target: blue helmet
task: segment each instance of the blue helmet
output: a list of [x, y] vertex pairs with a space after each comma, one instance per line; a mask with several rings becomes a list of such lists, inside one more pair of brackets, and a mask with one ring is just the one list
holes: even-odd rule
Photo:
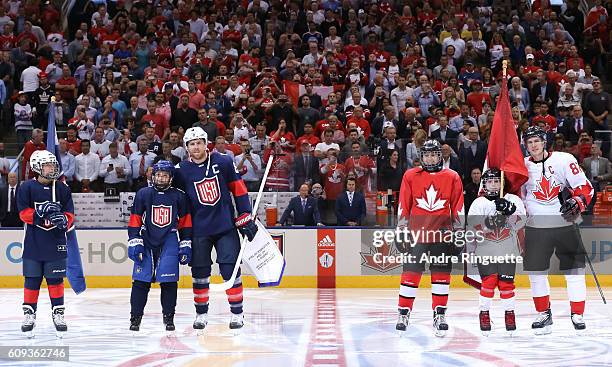
[[[171, 186], [175, 170], [174, 165], [170, 162], [166, 160], [161, 160], [153, 165], [152, 177], [151, 177], [154, 188], [160, 191], [166, 190]], [[168, 182], [161, 182], [156, 179], [156, 172], [167, 172], [170, 176]]]

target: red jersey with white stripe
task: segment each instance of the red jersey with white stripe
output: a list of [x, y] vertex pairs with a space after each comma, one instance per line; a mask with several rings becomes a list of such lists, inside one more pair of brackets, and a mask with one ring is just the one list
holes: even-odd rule
[[525, 163], [528, 170], [529, 179], [522, 187], [522, 195], [529, 218], [527, 226], [543, 228], [566, 226], [570, 224], [561, 217], [560, 209], [561, 205], [558, 198], [559, 193], [566, 188], [570, 190], [573, 197], [582, 195], [587, 202], [583, 203], [588, 206], [593, 196], [593, 188], [573, 155], [563, 152], [550, 152], [546, 159], [541, 162], [534, 162], [531, 157], [525, 158]]

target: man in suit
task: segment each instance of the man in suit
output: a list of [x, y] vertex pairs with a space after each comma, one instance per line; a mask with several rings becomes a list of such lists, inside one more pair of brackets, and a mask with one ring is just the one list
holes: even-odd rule
[[480, 140], [478, 140], [479, 135], [478, 128], [473, 126], [468, 129], [468, 140], [463, 145], [460, 151], [459, 157], [462, 164], [463, 176], [464, 180], [470, 177], [472, 169], [476, 167], [481, 168], [483, 167], [487, 151], [487, 144]]
[[18, 186], [17, 175], [15, 172], [10, 172], [7, 177], [8, 185], [0, 191], [0, 222], [2, 227], [22, 227], [23, 223], [19, 216], [19, 212], [17, 209], [17, 205], [16, 198]]
[[578, 143], [580, 132], [585, 131], [590, 135], [588, 136], [593, 136], [594, 130], [594, 124], [592, 120], [583, 116], [583, 111], [580, 105], [573, 106], [571, 111], [572, 117], [567, 119], [564, 123], [562, 127], [562, 132], [565, 137], [566, 141], [570, 141], [574, 146]]
[[438, 122], [439, 128], [431, 132], [431, 138], [439, 141], [441, 145], [446, 145], [450, 146], [453, 150], [458, 151], [458, 141], [459, 133], [449, 128], [448, 127], [448, 120], [446, 116], [440, 116]]
[[548, 82], [547, 79], [546, 71], [540, 70], [537, 73], [537, 81], [531, 86], [531, 90], [530, 101], [538, 101], [542, 103], [546, 103], [552, 111], [556, 107], [558, 99], [558, 95], [557, 88], [554, 83]]
[[365, 219], [366, 215], [366, 203], [363, 193], [355, 191], [356, 187], [356, 180], [353, 178], [348, 178], [346, 182], [346, 191], [342, 193], [336, 198], [335, 211], [337, 218], [337, 224], [340, 226], [360, 226]]
[[[591, 183], [595, 192], [600, 192], [612, 179], [612, 163], [606, 158], [601, 156], [601, 151], [597, 144], [592, 144], [591, 149], [591, 156], [584, 159], [581, 166], [586, 176]], [[596, 195], [593, 195], [591, 202], [587, 208], [587, 212], [591, 212], [596, 202]]]
[[461, 165], [458, 159], [452, 155], [452, 148], [447, 144], [445, 144], [441, 147], [443, 163], [443, 168], [447, 168], [456, 171], [460, 176], [461, 172]]
[[283, 213], [276, 226], [285, 225], [289, 216], [293, 214], [293, 225], [319, 226], [322, 225], [319, 211], [316, 198], [309, 197], [309, 185], [303, 183], [299, 189], [299, 195], [291, 199], [289, 204]]
[[130, 99], [130, 107], [124, 112], [123, 121], [127, 121], [128, 116], [129, 117], [133, 117], [135, 122], [139, 124], [142, 118], [147, 112], [147, 110], [139, 107], [138, 104], [138, 97], [133, 95]]
[[301, 144], [301, 155], [295, 155], [293, 164], [294, 184], [294, 191], [299, 191], [303, 183], [307, 183], [310, 185], [321, 182], [319, 171], [319, 163], [318, 159], [312, 156], [310, 143], [306, 140], [303, 140]]

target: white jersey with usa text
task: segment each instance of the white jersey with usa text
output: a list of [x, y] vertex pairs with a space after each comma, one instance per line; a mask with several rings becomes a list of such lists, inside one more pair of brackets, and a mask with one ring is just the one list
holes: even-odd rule
[[512, 203], [516, 206], [515, 212], [508, 217], [507, 225], [503, 228], [493, 230], [486, 227], [484, 223], [486, 218], [497, 214], [495, 201], [490, 200], [483, 196], [476, 198], [471, 205], [468, 214], [468, 225], [470, 229], [482, 232], [483, 241], [476, 243], [476, 247], [483, 245], [493, 245], [497, 246], [502, 245], [509, 249], [517, 249], [517, 231], [524, 227], [526, 218], [526, 212], [525, 207], [521, 199], [516, 195], [507, 193], [503, 197]]
[[563, 152], [551, 152], [543, 162], [534, 162], [531, 157], [525, 158], [525, 164], [528, 170], [529, 177], [527, 182], [522, 187], [522, 195], [528, 217], [527, 227], [552, 228], [572, 225], [561, 217], [560, 209], [561, 205], [558, 196], [566, 188], [575, 196], [584, 196], [585, 204], [589, 204], [593, 196], [593, 188], [573, 155]]

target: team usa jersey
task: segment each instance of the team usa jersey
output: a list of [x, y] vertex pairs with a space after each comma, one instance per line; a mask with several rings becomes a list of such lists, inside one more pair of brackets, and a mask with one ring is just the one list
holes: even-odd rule
[[569, 189], [573, 196], [584, 196], [584, 206], [580, 205], [582, 212], [590, 202], [594, 193], [593, 188], [573, 155], [563, 152], [550, 152], [542, 162], [534, 162], [531, 157], [525, 158], [525, 164], [528, 170], [529, 177], [527, 182], [522, 187], [522, 195], [529, 218], [527, 225], [531, 227], [545, 228], [566, 226], [571, 225], [561, 217], [560, 209], [561, 205], [558, 196], [565, 188]]
[[236, 170], [232, 158], [215, 152], [210, 152], [207, 160], [199, 164], [195, 163], [190, 160], [179, 162], [174, 179], [174, 185], [184, 191], [188, 197], [193, 225], [193, 237], [201, 237], [215, 235], [234, 229], [235, 210], [232, 201], [232, 194], [236, 207], [236, 212], [240, 215], [252, 212], [247, 189], [240, 175]]
[[[36, 213], [36, 208], [45, 203], [52, 201], [52, 189], [53, 185], [44, 185], [36, 179], [30, 179], [18, 187], [17, 194], [17, 206], [21, 220], [25, 223], [25, 235], [23, 253], [23, 258], [39, 261], [53, 261], [67, 257], [66, 240], [66, 230], [59, 229], [48, 220], [40, 218]], [[61, 206], [62, 211], [66, 216], [68, 223], [67, 228], [71, 228], [74, 221], [74, 207], [71, 192], [67, 185], [57, 181], [55, 185], [56, 195], [56, 200]]]
[[175, 235], [178, 229], [180, 240], [191, 240], [192, 225], [186, 196], [184, 192], [176, 188], [172, 187], [160, 192], [153, 187], [144, 187], [137, 192], [134, 201], [128, 226], [128, 235], [130, 240], [134, 238], [142, 238], [146, 246], [155, 247], [159, 247], [164, 244], [168, 235]]
[[493, 229], [487, 228], [484, 222], [486, 218], [497, 214], [495, 201], [490, 200], [483, 196], [476, 198], [471, 205], [468, 214], [468, 225], [478, 231], [482, 231], [486, 242], [504, 243], [509, 243], [513, 245], [517, 245], [515, 232], [524, 226], [526, 217], [526, 211], [523, 203], [518, 196], [508, 193], [503, 197], [512, 203], [516, 206], [515, 212], [508, 217], [507, 225], [503, 228]]
[[[460, 177], [454, 170], [444, 169], [438, 172], [428, 172], [419, 167], [406, 171], [402, 179], [398, 209], [398, 226], [402, 227], [406, 226], [411, 230], [424, 230], [428, 231], [449, 230], [463, 228], [464, 218], [464, 210], [463, 187]], [[420, 239], [419, 242], [437, 242]]]

